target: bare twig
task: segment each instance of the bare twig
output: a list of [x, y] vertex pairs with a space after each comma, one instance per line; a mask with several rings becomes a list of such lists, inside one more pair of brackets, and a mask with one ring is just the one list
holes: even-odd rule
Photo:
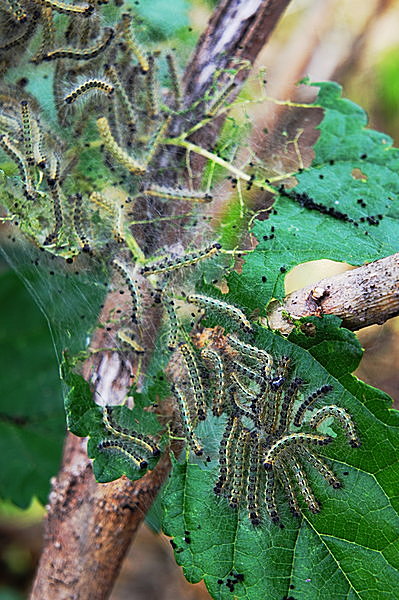
[[357, 330], [372, 324], [382, 324], [388, 319], [399, 314], [399, 253], [333, 277], [321, 280], [317, 284], [303, 288], [288, 295], [281, 304], [275, 302], [270, 305], [270, 310], [267, 320], [270, 327], [278, 330], [282, 333], [287, 334], [294, 328], [293, 320], [308, 316], [320, 316], [324, 314], [332, 314], [340, 317], [343, 321], [342, 325], [351, 330]]

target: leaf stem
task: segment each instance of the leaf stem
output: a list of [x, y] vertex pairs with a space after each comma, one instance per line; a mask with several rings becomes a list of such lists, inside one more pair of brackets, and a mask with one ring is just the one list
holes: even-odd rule
[[210, 160], [223, 167], [238, 178], [247, 182], [251, 182], [253, 186], [257, 187], [263, 190], [266, 190], [275, 195], [279, 192], [273, 187], [269, 185], [264, 181], [250, 178], [251, 176], [222, 158], [206, 149], [180, 137], [176, 137], [174, 138], [164, 138], [160, 143], [167, 145], [182, 147], [188, 150], [196, 153], [205, 158]]

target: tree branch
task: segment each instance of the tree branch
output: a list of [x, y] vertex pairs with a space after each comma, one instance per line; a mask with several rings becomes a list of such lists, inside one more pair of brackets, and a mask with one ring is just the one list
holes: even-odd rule
[[284, 334], [288, 334], [294, 327], [293, 320], [303, 317], [330, 314], [338, 316], [342, 319], [342, 326], [352, 330], [357, 330], [373, 324], [382, 324], [388, 319], [399, 315], [399, 253], [321, 281], [311, 286], [307, 286], [288, 295], [281, 304], [276, 301], [271, 303], [267, 321], [270, 328], [278, 330]]

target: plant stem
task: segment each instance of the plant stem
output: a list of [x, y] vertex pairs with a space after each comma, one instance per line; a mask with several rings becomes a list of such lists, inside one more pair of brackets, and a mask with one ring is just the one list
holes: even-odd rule
[[253, 186], [257, 187], [263, 190], [266, 190], [273, 194], [277, 194], [278, 192], [275, 188], [260, 180], [252, 179], [251, 176], [246, 173], [226, 160], [194, 143], [184, 139], [184, 137], [180, 136], [175, 138], [165, 138], [160, 142], [165, 145], [170, 145], [184, 148], [197, 154], [223, 167], [238, 178], [247, 182], [251, 182]]

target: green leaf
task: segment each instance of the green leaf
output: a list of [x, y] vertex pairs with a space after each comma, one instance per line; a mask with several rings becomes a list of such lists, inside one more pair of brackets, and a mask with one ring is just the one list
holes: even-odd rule
[[2, 459], [0, 478], [0, 496], [7, 499], [24, 508], [30, 504], [32, 497], [36, 496], [44, 504], [48, 495], [50, 478], [57, 472], [60, 460], [65, 427], [60, 381], [51, 337], [46, 320], [17, 276], [11, 272], [5, 272], [0, 277], [0, 302], [1, 306], [0, 329], [1, 392], [0, 399], [0, 452]]
[[357, 369], [361, 360], [363, 352], [361, 345], [358, 339], [351, 331], [340, 327], [341, 321], [339, 317], [332, 315], [325, 315], [322, 319], [315, 317], [311, 317], [300, 320], [302, 324], [311, 324], [310, 335], [307, 327], [300, 327], [292, 332], [288, 339], [292, 342], [308, 350], [334, 377], [338, 378], [352, 372]]
[[213, 446], [204, 449], [212, 458], [210, 465], [187, 459], [183, 462], [175, 462], [171, 478], [164, 495], [164, 531], [173, 538], [176, 558], [189, 581], [196, 582], [203, 578], [212, 596], [216, 598], [232, 598], [231, 585], [236, 599], [255, 600], [261, 599], [280, 600], [289, 596], [330, 600], [341, 600], [385, 598], [395, 600], [399, 582], [399, 529], [397, 480], [399, 475], [397, 457], [399, 442], [399, 415], [389, 410], [389, 400], [385, 394], [366, 385], [350, 375], [350, 371], [357, 363], [361, 351], [353, 333], [338, 329], [336, 318], [314, 320], [317, 329], [311, 338], [297, 331], [291, 337], [304, 348], [266, 330], [257, 331], [256, 345], [275, 356], [288, 355], [293, 360], [295, 374], [307, 381], [309, 392], [325, 383], [331, 383], [334, 389], [328, 396], [328, 403], [342, 406], [352, 415], [362, 441], [362, 448], [350, 449], [339, 427], [332, 425], [333, 443], [321, 452], [345, 486], [341, 489], [333, 489], [310, 467], [306, 468], [311, 486], [323, 509], [316, 516], [304, 507], [301, 519], [296, 519], [289, 514], [286, 501], [282, 495], [278, 497], [278, 505], [285, 528], [281, 529], [266, 516], [261, 527], [251, 526], [244, 508], [237, 512], [229, 507], [226, 500], [216, 497], [213, 492], [218, 473], [215, 449], [223, 432], [223, 417], [214, 420], [214, 428], [207, 438], [213, 440]]
[[[246, 257], [241, 277], [235, 272], [229, 277], [230, 292], [249, 308], [265, 308], [272, 298], [284, 298], [284, 274], [298, 264], [323, 258], [358, 265], [390, 255], [399, 250], [399, 149], [393, 148], [390, 136], [366, 128], [367, 116], [361, 108], [349, 100], [341, 98], [341, 88], [337, 83], [325, 82], [316, 84], [320, 89], [315, 105], [323, 107], [324, 116], [319, 126], [320, 136], [314, 148], [315, 157], [310, 168], [296, 174], [297, 184], [293, 189], [283, 191], [274, 204], [267, 220], [254, 220], [252, 232], [259, 243], [255, 250]], [[332, 216], [321, 211], [335, 211]]]

